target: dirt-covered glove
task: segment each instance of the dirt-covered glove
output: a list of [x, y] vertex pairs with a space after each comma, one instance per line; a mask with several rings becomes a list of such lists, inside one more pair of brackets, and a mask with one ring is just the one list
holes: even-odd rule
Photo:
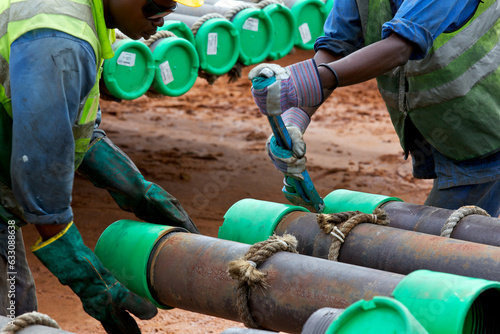
[[271, 135], [266, 142], [266, 151], [277, 169], [286, 175], [301, 180], [303, 180], [301, 173], [306, 170], [306, 159], [305, 155], [306, 151], [306, 144], [304, 141], [302, 136], [310, 122], [308, 114], [299, 108], [291, 108], [282, 115], [283, 121], [289, 133], [292, 143], [292, 150], [288, 150], [282, 147], [278, 144], [274, 135]]
[[141, 332], [136, 322], [128, 312], [143, 320], [149, 319], [157, 315], [157, 309], [153, 304], [133, 293], [115, 279], [111, 272], [106, 269], [98, 258], [89, 248], [85, 246], [78, 230], [72, 222], [68, 227], [55, 236], [43, 243], [41, 239], [31, 248], [34, 254], [59, 280], [63, 285], [67, 285], [80, 297], [85, 311], [100, 322], [108, 334], [140, 334]]
[[322, 85], [317, 67], [313, 58], [305, 61], [288, 66], [284, 68], [276, 64], [259, 64], [249, 72], [248, 78], [252, 81], [252, 94], [257, 105], [262, 113], [265, 115], [275, 116], [284, 112], [292, 107], [313, 107], [321, 104], [324, 98]]

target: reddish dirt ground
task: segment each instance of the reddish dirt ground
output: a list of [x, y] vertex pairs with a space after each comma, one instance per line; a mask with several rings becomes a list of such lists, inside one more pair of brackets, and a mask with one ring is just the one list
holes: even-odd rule
[[[133, 159], [146, 178], [159, 184], [180, 200], [203, 234], [216, 237], [226, 211], [238, 200], [248, 198], [287, 203], [281, 192], [282, 176], [272, 165], [264, 151], [264, 145], [271, 128], [255, 106], [250, 91], [250, 83], [246, 77], [250, 68], [245, 68], [240, 80], [227, 84], [227, 76], [222, 77], [212, 86], [200, 77], [189, 92], [179, 97], [151, 98], [144, 96], [136, 100], [119, 103], [103, 101], [101, 105], [104, 113], [102, 127], [111, 139]], [[374, 80], [359, 85], [337, 89], [314, 117], [305, 137], [307, 144], [308, 170], [320, 195], [324, 196], [336, 189], [347, 189], [399, 197], [408, 202], [422, 204], [431, 186], [430, 181], [414, 180], [411, 175], [411, 162], [403, 160], [401, 149]], [[59, 282], [29, 251], [28, 258], [36, 281], [40, 312], [50, 315], [66, 330], [77, 333], [105, 333], [98, 322], [85, 313], [77, 296]], [[136, 219], [134, 215], [122, 211], [105, 190], [95, 188], [89, 181], [77, 176], [75, 180], [73, 202], [75, 220], [87, 245], [93, 249], [102, 231], [110, 224], [121, 219]], [[160, 311], [152, 320], [139, 322], [143, 333], [220, 333], [230, 327], [244, 327], [240, 323], [177, 309]], [[300, 50], [276, 62], [285, 65], [312, 57], [313, 52]], [[22, 229], [27, 247], [35, 242], [37, 236], [32, 225]]]

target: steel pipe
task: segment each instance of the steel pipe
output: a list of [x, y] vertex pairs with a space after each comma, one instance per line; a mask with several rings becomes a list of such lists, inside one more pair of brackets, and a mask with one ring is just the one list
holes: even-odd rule
[[[500, 248], [481, 244], [446, 238], [388, 227], [365, 223], [357, 225], [350, 231], [340, 249], [339, 262], [402, 274], [408, 274], [416, 270], [423, 269], [491, 280], [500, 282]], [[275, 232], [278, 236], [286, 233], [294, 235], [298, 241], [298, 250], [300, 254], [308, 255], [321, 258], [327, 258], [330, 246], [334, 240], [332, 236], [323, 232], [319, 227], [316, 214], [294, 211], [285, 216], [276, 227]]]
[[[58, 329], [42, 325], [31, 325], [29, 326], [24, 328], [16, 331], [16, 334], [75, 334], [75, 333], [62, 330], [63, 329]], [[1, 329], [9, 323], [12, 319], [8, 317], [2, 316], [0, 316], [0, 329]]]
[[[455, 210], [446, 209], [429, 206], [407, 203], [398, 198], [375, 194], [359, 192], [343, 189], [334, 190], [324, 198], [326, 207], [324, 213], [332, 213], [357, 210], [367, 213], [371, 213], [377, 208], [383, 209], [389, 216], [391, 227], [434, 235], [441, 235], [441, 230]], [[481, 215], [469, 215], [461, 219], [455, 227], [450, 237], [452, 238], [500, 247], [500, 219], [497, 217], [489, 217]]]
[[278, 332], [273, 331], [269, 331], [253, 329], [245, 328], [230, 328], [220, 333], [223, 334], [275, 334]]
[[[255, 320], [265, 329], [296, 333], [300, 333], [302, 327], [310, 315], [319, 309], [325, 307], [344, 308], [361, 299], [368, 300], [375, 296], [389, 296], [404, 276], [397, 274], [359, 267], [286, 252], [280, 252], [275, 254], [258, 267], [260, 271], [267, 272], [268, 289], [252, 288], [249, 299], [249, 307]], [[241, 257], [248, 251], [250, 245], [198, 235], [183, 233], [170, 233], [162, 238], [156, 245], [151, 254], [149, 269], [149, 282], [151, 294], [161, 304], [236, 321], [241, 321], [238, 315], [236, 302], [238, 282], [229, 277], [227, 271], [229, 262]]]
[[[381, 208], [386, 211], [389, 217], [391, 227], [435, 235], [440, 235], [442, 228], [454, 210], [451, 210], [428, 206], [395, 201], [390, 201], [381, 205]], [[470, 215], [461, 219], [452, 232], [451, 238], [500, 247], [500, 219], [496, 218], [479, 215]]]
[[[239, 302], [247, 303], [254, 321], [265, 330], [299, 333], [314, 312], [327, 306], [339, 309], [358, 305], [367, 301], [383, 298], [402, 304], [431, 334], [449, 333], [459, 334], [471, 328], [484, 328], [484, 333], [498, 332], [498, 301], [500, 297], [500, 283], [486, 280], [418, 269], [406, 276], [287, 252], [278, 252], [259, 264], [258, 269], [266, 274], [266, 288], [250, 288], [246, 300], [238, 300], [240, 282], [229, 277], [228, 272], [230, 262], [241, 258], [249, 251], [250, 245], [188, 233], [166, 226], [123, 220], [110, 225], [99, 238], [95, 251], [103, 263], [119, 280], [133, 291], [149, 299], [160, 307], [174, 307], [242, 322], [236, 308]], [[325, 318], [320, 317], [318, 324], [322, 329]]]

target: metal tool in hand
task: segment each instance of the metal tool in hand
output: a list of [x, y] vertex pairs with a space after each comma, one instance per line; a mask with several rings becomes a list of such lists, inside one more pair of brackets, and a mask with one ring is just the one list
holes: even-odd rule
[[[317, 192], [306, 169], [302, 174], [304, 180], [299, 180], [285, 175], [284, 184], [282, 191], [284, 195], [292, 204], [304, 207], [313, 212], [322, 212], [324, 208], [324, 202]], [[278, 80], [272, 84], [268, 86], [268, 96], [277, 96], [277, 99], [271, 99], [275, 103], [270, 103], [270, 99], [268, 99], [267, 109], [268, 115], [268, 119], [277, 142], [281, 146], [292, 151], [292, 140], [281, 117], [281, 110], [279, 98], [280, 94], [280, 85]], [[260, 76], [269, 78], [275, 75], [270, 69], [267, 74], [264, 68], [260, 74]]]

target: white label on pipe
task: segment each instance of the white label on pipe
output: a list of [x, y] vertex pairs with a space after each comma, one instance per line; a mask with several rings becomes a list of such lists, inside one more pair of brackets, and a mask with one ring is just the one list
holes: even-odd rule
[[254, 31], [258, 31], [259, 21], [258, 19], [254, 18], [248, 18], [244, 23], [242, 27], [243, 29], [248, 30]]
[[131, 67], [132, 67], [135, 65], [136, 55], [135, 53], [126, 52], [122, 52], [118, 58], [117, 60], [117, 64], [120, 65]]
[[174, 81], [173, 75], [170, 67], [169, 64], [168, 60], [159, 65], [160, 70], [161, 72], [162, 80], [165, 85], [168, 85], [169, 83]]
[[303, 24], [299, 26], [299, 30], [301, 38], [303, 43], [307, 43], [312, 39], [309, 27], [307, 23], [303, 23]]
[[207, 51], [207, 55], [216, 55], [217, 53], [218, 35], [217, 33], [209, 33], [208, 36]]

